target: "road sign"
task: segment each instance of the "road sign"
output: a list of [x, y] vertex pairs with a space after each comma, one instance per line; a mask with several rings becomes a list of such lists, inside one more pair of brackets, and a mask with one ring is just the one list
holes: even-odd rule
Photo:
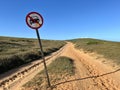
[[26, 22], [29, 27], [36, 30], [36, 33], [38, 38], [39, 46], [41, 51], [41, 55], [43, 60], [45, 71], [48, 83], [48, 86], [51, 87], [50, 81], [47, 69], [47, 67], [44, 55], [41, 41], [40, 36], [38, 31], [38, 27], [39, 29], [43, 24], [43, 19], [41, 15], [39, 13], [35, 12], [33, 12], [29, 13], [26, 17]]
[[43, 18], [39, 13], [35, 12], [30, 12], [26, 17], [26, 22], [29, 27], [33, 29], [37, 29], [41, 27], [43, 24]]

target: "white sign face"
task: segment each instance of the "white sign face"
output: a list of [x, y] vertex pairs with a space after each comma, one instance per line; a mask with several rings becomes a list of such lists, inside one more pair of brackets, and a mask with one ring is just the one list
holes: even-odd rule
[[33, 29], [37, 29], [41, 27], [43, 24], [43, 19], [41, 15], [38, 13], [36, 12], [33, 12], [29, 13], [26, 17], [26, 22], [29, 27]]

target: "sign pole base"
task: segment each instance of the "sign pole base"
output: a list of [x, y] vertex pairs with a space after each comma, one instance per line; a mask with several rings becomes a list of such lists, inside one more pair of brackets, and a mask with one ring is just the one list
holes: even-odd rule
[[42, 45], [40, 37], [38, 30], [39, 29], [36, 29], [37, 39], [38, 37], [39, 44], [41, 51], [41, 53], [44, 65], [46, 75], [48, 83], [48, 86], [51, 87], [50, 81], [47, 69], [47, 65], [46, 64], [44, 55]]

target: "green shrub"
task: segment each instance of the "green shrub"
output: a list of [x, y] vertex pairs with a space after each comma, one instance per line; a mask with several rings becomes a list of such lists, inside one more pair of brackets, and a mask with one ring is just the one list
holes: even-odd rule
[[90, 45], [96, 45], [100, 43], [96, 41], [95, 41], [89, 41], [85, 44]]

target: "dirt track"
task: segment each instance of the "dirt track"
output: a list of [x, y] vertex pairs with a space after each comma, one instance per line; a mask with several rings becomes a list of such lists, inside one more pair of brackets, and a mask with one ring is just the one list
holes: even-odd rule
[[[44, 67], [42, 61], [43, 60], [37, 60], [31, 63], [29, 63], [18, 68], [11, 70], [10, 71], [5, 73], [1, 75], [0, 76], [0, 90], [21, 90], [21, 86], [28, 82], [29, 81], [38, 73], [42, 70], [44, 69]], [[61, 49], [54, 53], [53, 53], [50, 55], [46, 57], [45, 57], [47, 65], [48, 65], [54, 60], [56, 60], [54, 59], [60, 56], [60, 55], [63, 51], [64, 47], [61, 48]]]
[[[76, 70], [76, 72], [75, 76], [71, 77], [72, 78], [67, 78], [66, 80], [55, 85], [57, 90], [120, 90], [120, 69], [113, 69], [113, 67], [108, 64], [104, 64], [100, 59], [98, 61], [95, 57], [83, 52], [84, 51], [80, 51], [74, 48], [74, 45], [72, 43], [68, 43], [61, 51], [58, 51], [58, 53], [54, 55], [53, 56], [52, 58], [48, 59], [47, 64], [49, 64], [53, 61], [52, 60], [59, 56], [66, 56], [72, 58], [74, 61], [75, 66]], [[10, 90], [19, 90], [22, 85], [26, 82], [33, 78], [38, 72], [43, 69], [43, 65], [41, 64], [37, 67], [31, 71], [29, 72], [27, 72], [26, 76], [19, 81], [19, 80], [13, 84], [12, 83], [12, 88], [11, 86]], [[38, 69], [39, 67], [39, 70]]]
[[98, 60], [90, 55], [88, 54], [86, 54], [82, 51], [77, 50], [75, 49], [73, 44], [69, 43], [64, 50], [64, 53], [62, 53], [62, 56], [66, 56], [72, 58], [74, 61], [76, 69], [76, 74], [74, 78], [75, 79], [71, 79], [59, 84], [58, 83], [58, 88], [60, 88], [64, 87], [65, 88], [60, 90], [120, 90], [120, 69], [114, 70], [113, 67], [107, 64], [105, 64], [102, 62], [101, 61], [103, 60]]

